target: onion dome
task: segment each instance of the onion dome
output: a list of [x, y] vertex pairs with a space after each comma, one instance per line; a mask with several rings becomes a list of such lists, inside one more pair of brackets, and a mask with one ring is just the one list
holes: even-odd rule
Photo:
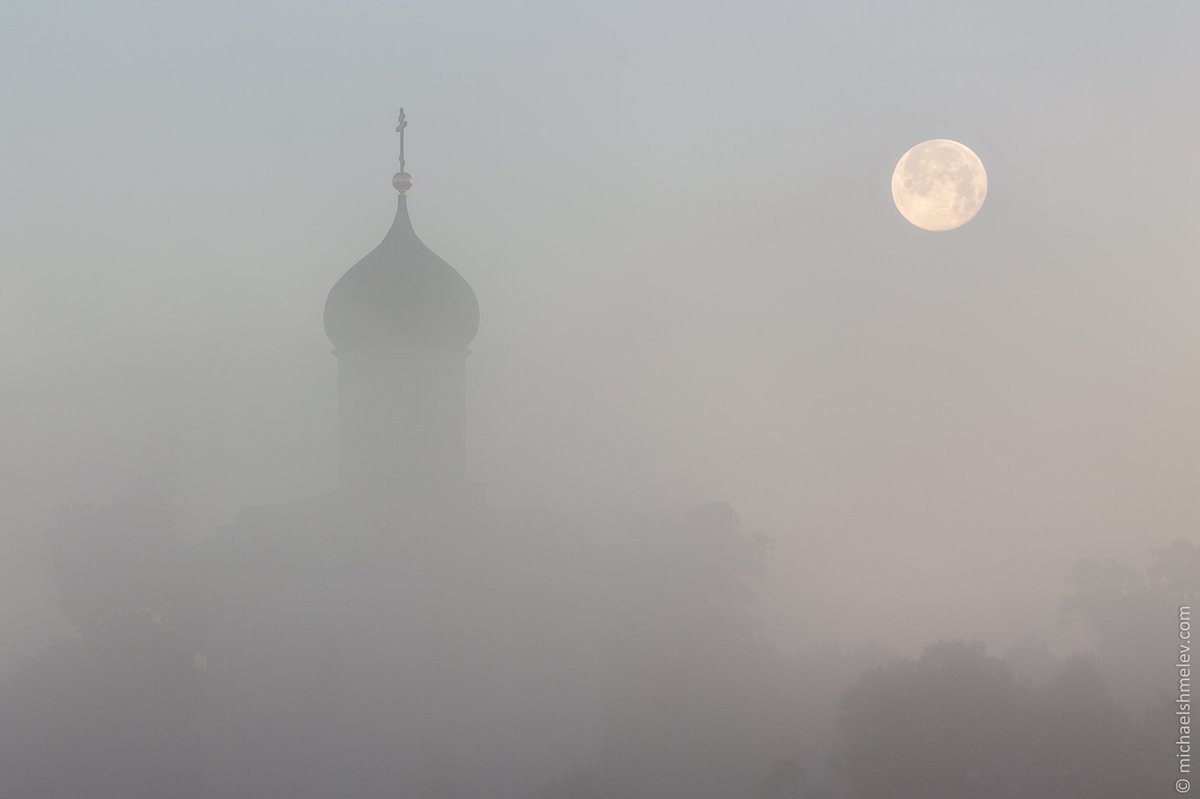
[[403, 131], [407, 124], [401, 109], [397, 130], [401, 135], [401, 171], [393, 177], [393, 186], [399, 191], [397, 210], [392, 226], [380, 244], [346, 272], [331, 289], [325, 305], [324, 323], [327, 336], [338, 350], [382, 350], [411, 346], [451, 349], [465, 349], [477, 333], [479, 322], [478, 302], [469, 284], [459, 273], [422, 243], [413, 230], [407, 207], [407, 194], [413, 184], [412, 177], [404, 170]]

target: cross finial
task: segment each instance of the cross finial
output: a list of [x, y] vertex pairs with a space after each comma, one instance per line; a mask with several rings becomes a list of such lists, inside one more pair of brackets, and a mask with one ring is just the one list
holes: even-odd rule
[[405, 167], [404, 144], [404, 130], [407, 125], [404, 109], [400, 108], [398, 116], [398, 123], [395, 129], [400, 135], [399, 154], [399, 159], [402, 172]]

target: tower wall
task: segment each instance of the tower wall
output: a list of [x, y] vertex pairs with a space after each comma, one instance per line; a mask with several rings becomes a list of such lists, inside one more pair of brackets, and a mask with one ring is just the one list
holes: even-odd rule
[[461, 492], [465, 482], [465, 374], [467, 351], [404, 345], [384, 351], [337, 351], [338, 362], [341, 482], [344, 489], [398, 494], [411, 492], [414, 497], [447, 498]]

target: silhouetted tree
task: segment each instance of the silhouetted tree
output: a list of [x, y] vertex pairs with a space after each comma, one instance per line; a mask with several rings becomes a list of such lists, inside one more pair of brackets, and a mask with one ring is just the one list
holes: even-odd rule
[[988, 655], [982, 645], [941, 641], [928, 647], [920, 658], [869, 672], [843, 697], [841, 760], [851, 799], [950, 799], [965, 796], [981, 799], [1004, 797], [1118, 799], [1143, 794], [1146, 784], [1138, 747], [1138, 733], [1125, 711], [1110, 698], [1102, 675], [1093, 663], [1082, 657], [1069, 658], [1054, 678], [1042, 685], [1014, 678], [1004, 662]]
[[930, 645], [918, 661], [901, 661], [887, 668], [868, 671], [843, 699], [841, 763], [854, 799], [938, 799], [967, 796], [977, 799], [1005, 796], [1021, 767], [1022, 744], [1020, 722], [1030, 697], [1001, 661], [987, 655], [982, 643], [940, 642]]
[[[1152, 562], [1144, 572], [1120, 561], [1086, 559], [1076, 563], [1068, 579], [1073, 591], [1062, 601], [1062, 621], [1080, 623], [1094, 635], [1101, 664], [1119, 699], [1136, 713], [1169, 697], [1173, 687], [1171, 681], [1162, 679], [1163, 670], [1169, 668], [1178, 630], [1178, 610], [1181, 605], [1194, 605], [1200, 598], [1200, 547], [1185, 541], [1177, 541], [1168, 546], [1154, 549]], [[1167, 651], [1166, 657], [1155, 657], [1153, 653]]]
[[47, 534], [46, 566], [58, 589], [64, 614], [80, 633], [77, 640], [59, 641], [21, 665], [0, 689], [0, 795], [34, 799], [189, 797], [199, 795], [201, 754], [199, 719], [202, 675], [195, 666], [203, 635], [198, 551], [179, 538], [172, 482], [155, 478], [130, 485], [109, 505], [97, 508], [72, 507], [63, 511], [58, 524]]
[[1031, 713], [1020, 722], [1029, 764], [1023, 771], [1021, 786], [1032, 796], [1114, 798], [1145, 795], [1147, 786], [1137, 752], [1139, 737], [1129, 715], [1110, 695], [1103, 675], [1092, 659], [1079, 655], [1068, 658], [1051, 681], [1035, 689]]

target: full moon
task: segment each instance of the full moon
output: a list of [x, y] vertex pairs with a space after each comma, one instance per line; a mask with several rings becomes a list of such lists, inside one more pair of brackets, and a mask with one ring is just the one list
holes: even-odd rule
[[953, 140], [935, 139], [922, 142], [912, 147], [899, 160], [892, 176], [892, 194], [897, 209], [904, 218], [916, 227], [929, 231], [945, 231], [960, 227], [972, 219], [980, 209], [987, 194], [987, 175], [981, 160], [970, 148]]

